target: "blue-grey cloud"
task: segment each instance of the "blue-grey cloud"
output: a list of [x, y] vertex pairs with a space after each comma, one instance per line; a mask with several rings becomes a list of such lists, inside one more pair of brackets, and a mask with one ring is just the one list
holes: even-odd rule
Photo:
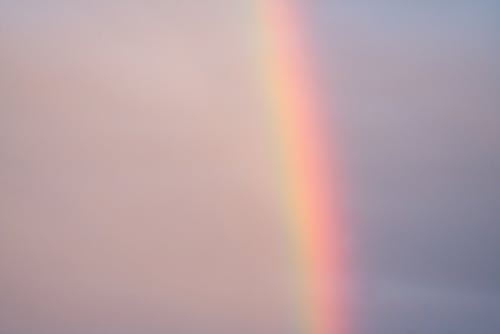
[[354, 321], [359, 333], [497, 333], [500, 329], [500, 263], [497, 258], [500, 251], [500, 100], [498, 93], [500, 86], [500, 39], [498, 1], [455, 2], [345, 1], [316, 1], [317, 33], [321, 35], [324, 66], [330, 69], [332, 108], [341, 123], [341, 141], [350, 188], [351, 231], [355, 252], [357, 291]]

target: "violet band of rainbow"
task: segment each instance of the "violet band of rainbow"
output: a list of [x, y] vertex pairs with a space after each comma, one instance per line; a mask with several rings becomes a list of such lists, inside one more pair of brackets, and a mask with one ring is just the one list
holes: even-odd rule
[[297, 313], [299, 333], [323, 334], [345, 333], [345, 315], [343, 301], [343, 277], [344, 273], [338, 210], [338, 198], [335, 192], [335, 168], [331, 154], [327, 112], [321, 104], [312, 67], [313, 59], [311, 49], [307, 44], [304, 18], [300, 16], [300, 9], [296, 0], [257, 0], [258, 5], [257, 14], [259, 22], [259, 72], [265, 85], [267, 104], [277, 147], [281, 191], [284, 203], [286, 229], [291, 232], [294, 273], [297, 275], [298, 306]]

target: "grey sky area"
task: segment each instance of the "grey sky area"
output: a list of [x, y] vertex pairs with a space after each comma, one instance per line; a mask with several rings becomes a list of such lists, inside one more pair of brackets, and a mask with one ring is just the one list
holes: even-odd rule
[[320, 44], [322, 61], [330, 88], [326, 88], [341, 132], [339, 136], [348, 181], [350, 224], [356, 287], [353, 324], [357, 332], [365, 334], [406, 333], [500, 333], [500, 158], [500, 3], [493, 1], [430, 1], [424, 2], [382, 1], [315, 1], [316, 39]]

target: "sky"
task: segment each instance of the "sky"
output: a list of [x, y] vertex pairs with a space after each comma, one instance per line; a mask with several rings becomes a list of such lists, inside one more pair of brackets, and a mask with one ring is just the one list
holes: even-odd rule
[[267, 124], [259, 111], [256, 85], [250, 84], [253, 70], [248, 64], [246, 33], [236, 21], [241, 12], [237, 6], [229, 6], [226, 13], [218, 7], [171, 3], [153, 5], [112, 3], [106, 5], [57, 1], [43, 6], [39, 3], [2, 3], [0, 30], [1, 56], [1, 160], [0, 261], [1, 271], [0, 332], [16, 334], [43, 333], [63, 334], [96, 333], [291, 333], [292, 279], [287, 268], [288, 258], [277, 199], [272, 188], [274, 177], [266, 138]]
[[[269, 143], [267, 116], [263, 115], [252, 47], [255, 20], [249, 17], [248, 7], [237, 1], [87, 2], [55, 0], [48, 2], [0, 0], [0, 251], [0, 332], [16, 334], [153, 333], [193, 334], [202, 333], [291, 333], [294, 325], [293, 279], [288, 270], [288, 241], [280, 216], [280, 200], [272, 189], [275, 175]], [[341, 161], [348, 246], [352, 334], [463, 333], [493, 334], [500, 332], [500, 96], [500, 3], [496, 1], [342, 1], [312, 0], [303, 6], [324, 103], [336, 131], [330, 153]]]
[[348, 180], [350, 226], [357, 284], [354, 323], [359, 333], [497, 333], [500, 329], [500, 263], [497, 258], [500, 251], [500, 96], [500, 57], [499, 3], [494, 1], [453, 2], [449, 1], [416, 2], [388, 1], [315, 1], [313, 10], [318, 44], [329, 87], [331, 109], [340, 125], [340, 147]]

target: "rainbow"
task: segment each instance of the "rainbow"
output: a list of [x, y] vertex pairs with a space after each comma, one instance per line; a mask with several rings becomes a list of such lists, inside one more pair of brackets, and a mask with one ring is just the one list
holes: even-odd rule
[[284, 200], [286, 229], [292, 232], [292, 242], [294, 270], [298, 279], [299, 301], [298, 319], [299, 332], [315, 334], [345, 333], [342, 278], [343, 270], [340, 241], [338, 209], [334, 204], [339, 202], [333, 189], [333, 164], [327, 150], [328, 138], [326, 113], [320, 102], [311, 65], [314, 61], [308, 51], [313, 50], [306, 43], [304, 24], [305, 20], [300, 15], [300, 9], [295, 0], [257, 0], [258, 5], [259, 47], [259, 73], [265, 84], [267, 105], [271, 115], [275, 140], [278, 144], [280, 186]]

